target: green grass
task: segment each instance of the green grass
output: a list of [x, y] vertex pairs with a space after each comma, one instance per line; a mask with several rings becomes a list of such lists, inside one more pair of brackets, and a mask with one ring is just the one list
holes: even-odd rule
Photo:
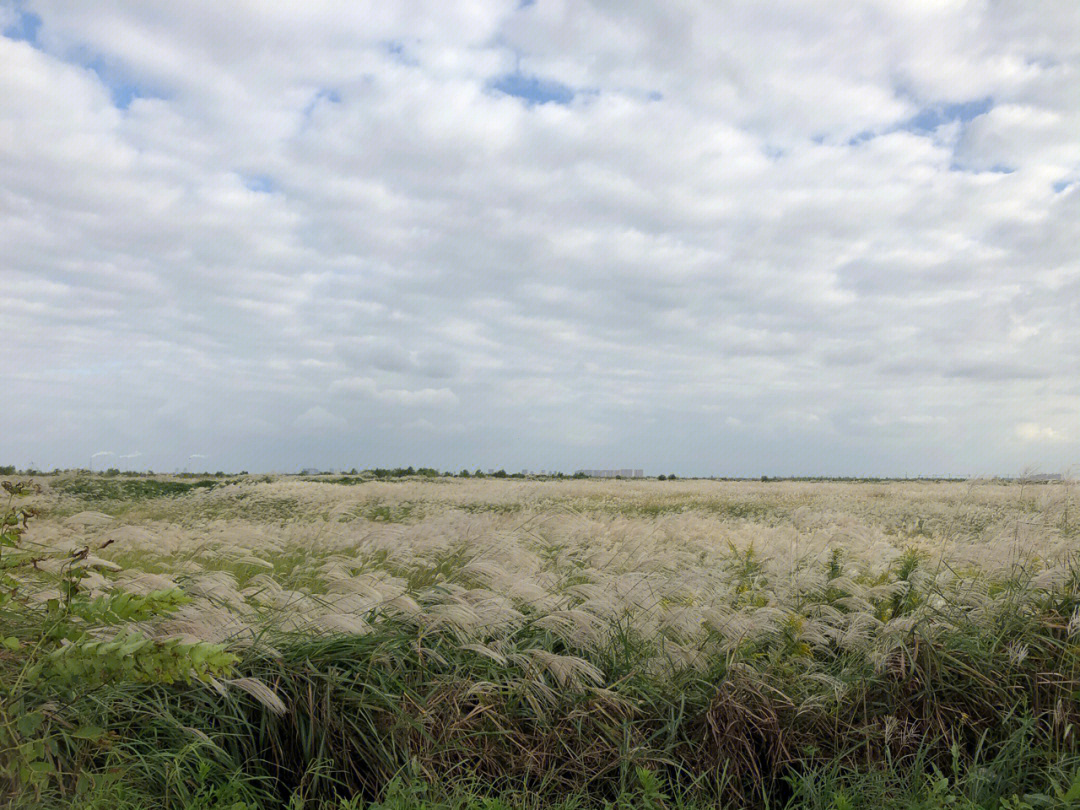
[[458, 508], [470, 514], [492, 514], [501, 515], [518, 514], [526, 510], [526, 505], [518, 502], [477, 502], [461, 504]]
[[359, 510], [359, 516], [366, 520], [375, 522], [396, 523], [404, 523], [421, 518], [423, 514], [419, 504], [406, 502], [386, 504], [369, 504]]
[[140, 501], [156, 498], [174, 498], [199, 490], [209, 490], [223, 485], [223, 481], [210, 479], [191, 481], [161, 480], [146, 478], [120, 479], [87, 476], [61, 480], [52, 485], [54, 489], [62, 493], [76, 497], [85, 501], [119, 501], [123, 502]]
[[[994, 573], [981, 602], [956, 598], [947, 585], [984, 574], [958, 569], [953, 580], [935, 578], [937, 558], [915, 544], [885, 567], [846, 580], [842, 549], [814, 562], [827, 573], [823, 584], [797, 592], [774, 631], [725, 645], [715, 632], [700, 643], [707, 656], [698, 668], [681, 665], [670, 635], [643, 632], [637, 618], [615, 618], [599, 627], [599, 642], [579, 642], [544, 625], [544, 612], [520, 606], [524, 619], [507, 631], [485, 627], [470, 633], [375, 606], [365, 614], [366, 634], [286, 632], [271, 610], [256, 616], [257, 644], [236, 647], [234, 670], [214, 682], [174, 678], [96, 677], [90, 685], [52, 680], [35, 669], [39, 647], [59, 641], [57, 609], [33, 600], [0, 603], [0, 807], [91, 810], [251, 810], [275, 808], [322, 810], [695, 810], [715, 807], [802, 810], [1030, 810], [1080, 808], [1080, 558], [1073, 554], [1066, 579], [1040, 585], [1038, 566], [1022, 561]], [[435, 545], [406, 558], [386, 546], [354, 557], [356, 569], [398, 576], [423, 610], [443, 605], [441, 596], [484, 588], [477, 549], [466, 542]], [[319, 596], [328, 589], [317, 573], [334, 551], [299, 547], [261, 553], [269, 568], [204, 547], [181, 559], [118, 551], [115, 561], [164, 574], [194, 560], [202, 571], [228, 571], [241, 587], [265, 572], [283, 586]], [[723, 579], [728, 608], [776, 603], [769, 560], [758, 547], [732, 545], [701, 550], [701, 567]], [[801, 625], [826, 611], [856, 611], [878, 622], [910, 618], [885, 654], [871, 645], [806, 644]], [[766, 524], [792, 517], [793, 503], [745, 498], [615, 503], [624, 514], [651, 519], [685, 509]], [[536, 565], [556, 590], [591, 581], [579, 547], [534, 535]], [[306, 517], [292, 499], [242, 493], [213, 497], [213, 508], [270, 523]], [[916, 541], [953, 531], [984, 532], [994, 520], [979, 528], [961, 512], [950, 525], [945, 514], [897, 516], [898, 531]], [[424, 502], [363, 502], [357, 515], [374, 522], [407, 523], [422, 516]], [[165, 500], [204, 519], [205, 499], [185, 499], [202, 481], [187, 489], [115, 498], [117, 504]], [[257, 678], [285, 702], [284, 715], [227, 680]], [[904, 584], [853, 608], [847, 601], [853, 580], [868, 586]], [[88, 502], [115, 500], [107, 479], [67, 494]], [[46, 768], [33, 783], [4, 768], [30, 759]], [[682, 592], [671, 591], [662, 605], [681, 604]]]
[[[551, 806], [716, 806], [817, 808], [874, 807], [1004, 807], [1015, 796], [1032, 807], [1072, 807], [1053, 791], [1068, 793], [1080, 770], [1074, 727], [1077, 722], [1078, 650], [1059, 629], [1076, 606], [1075, 590], [1039, 595], [1020, 590], [1016, 605], [1005, 603], [989, 620], [975, 624], [958, 615], [949, 632], [923, 638], [916, 629], [900, 655], [882, 671], [855, 654], [837, 654], [812, 663], [846, 687], [838, 698], [831, 687], [805, 677], [812, 662], [784, 636], [743, 647], [732, 659], [716, 659], [706, 670], [675, 670], [659, 677], [638, 665], [657, 653], [656, 641], [639, 638], [630, 627], [614, 626], [602, 652], [577, 649], [531, 624], [514, 633], [503, 654], [543, 650], [586, 657], [606, 674], [608, 690], [563, 684], [550, 675], [465, 650], [452, 632], [418, 632], [414, 625], [387, 617], [368, 635], [319, 638], [269, 632], [272, 656], [253, 648], [237, 670], [273, 686], [291, 710], [279, 719], [242, 693], [220, 694], [202, 684], [114, 684], [77, 697], [56, 716], [71, 726], [107, 728], [109, 745], [55, 753], [63, 774], [87, 773], [90, 795], [163, 796], [163, 807], [332, 807], [343, 799], [381, 802], [384, 807], [516, 806], [526, 801]], [[1005, 653], [1011, 644], [1023, 641], [1029, 652], [1019, 664]], [[654, 778], [666, 800], [642, 794], [642, 779]], [[748, 680], [732, 666], [750, 663], [759, 675]], [[458, 561], [446, 559], [431, 568], [452, 570]]]

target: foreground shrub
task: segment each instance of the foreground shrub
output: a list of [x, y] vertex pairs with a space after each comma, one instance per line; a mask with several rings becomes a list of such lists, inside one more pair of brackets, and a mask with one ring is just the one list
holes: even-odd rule
[[[128, 741], [125, 734], [139, 718], [153, 715], [152, 703], [137, 708], [125, 700], [149, 686], [211, 684], [225, 691], [222, 681], [232, 675], [239, 658], [220, 644], [148, 637], [141, 631], [146, 622], [171, 613], [190, 601], [179, 589], [153, 591], [142, 596], [115, 589], [91, 597], [84, 583], [116, 568], [93, 554], [90, 547], [61, 551], [33, 544], [24, 536], [34, 509], [19, 505], [22, 499], [36, 491], [33, 484], [2, 482], [9, 498], [0, 518], [0, 795], [11, 804], [43, 799], [45, 796], [77, 797], [109, 786], [120, 769]], [[256, 681], [225, 680], [249, 692], [257, 692]]]

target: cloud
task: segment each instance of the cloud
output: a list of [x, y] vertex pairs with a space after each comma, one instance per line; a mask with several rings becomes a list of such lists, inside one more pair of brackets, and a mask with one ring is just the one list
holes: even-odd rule
[[1005, 362], [988, 361], [984, 362], [961, 363], [945, 371], [946, 377], [977, 379], [993, 381], [1014, 380], [1031, 380], [1049, 377], [1051, 373], [1032, 366]]
[[427, 388], [415, 390], [380, 388], [374, 379], [363, 377], [353, 377], [336, 380], [330, 385], [330, 393], [356, 395], [388, 404], [406, 406], [444, 407], [456, 405], [459, 399], [449, 388]]
[[1064, 441], [1064, 438], [1059, 432], [1053, 428], [1030, 422], [1017, 424], [1015, 431], [1016, 435], [1021, 439], [1027, 442], [1059, 442]]
[[430, 348], [407, 350], [400, 340], [388, 337], [368, 336], [361, 338], [348, 338], [340, 341], [337, 347], [338, 352], [348, 365], [359, 370], [393, 372], [433, 378], [447, 378], [455, 376], [460, 369], [460, 364], [454, 352], [444, 349]]
[[456, 356], [449, 351], [429, 350], [418, 352], [415, 362], [416, 372], [421, 376], [433, 378], [453, 378], [460, 372], [460, 364]]
[[[358, 4], [346, 10], [286, 2], [246, 7], [30, 0], [0, 11], [0, 250], [3, 254], [11, 416], [21, 427], [0, 441], [0, 455], [77, 465], [99, 446], [143, 446], [156, 467], [183, 466], [189, 446], [211, 447], [221, 468], [265, 469], [381, 463], [576, 469], [609, 454], [621, 464], [689, 473], [942, 472], [943, 464], [1010, 474], [1030, 461], [1015, 424], [1062, 425], [1080, 410], [1080, 187], [1079, 20], [1065, 4], [862, 3], [834, 13], [789, 0], [767, 4], [562, 4], [482, 0], [417, 15], [402, 3]], [[1044, 469], [1076, 462], [1076, 437], [1036, 443]]]
[[295, 419], [293, 425], [300, 430], [318, 433], [324, 432], [345, 430], [348, 426], [348, 422], [322, 406], [312, 406], [306, 410]]

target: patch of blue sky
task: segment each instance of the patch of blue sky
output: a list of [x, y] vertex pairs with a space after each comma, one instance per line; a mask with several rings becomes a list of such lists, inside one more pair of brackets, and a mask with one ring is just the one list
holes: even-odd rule
[[1053, 190], [1056, 194], [1061, 193], [1067, 189], [1073, 184], [1071, 181], [1063, 179], [1055, 182], [1052, 185]]
[[848, 145], [853, 146], [872, 139], [878, 134], [871, 130], [863, 130], [848, 140]]
[[406, 65], [415, 66], [419, 64], [418, 60], [408, 54], [405, 47], [405, 43], [400, 40], [388, 40], [380, 43], [385, 53], [394, 61]]
[[1, 33], [6, 38], [21, 41], [25, 41], [33, 45], [37, 45], [37, 34], [43, 22], [39, 15], [16, 8], [15, 13], [15, 22], [5, 27]]
[[333, 104], [337, 104], [341, 103], [341, 96], [336, 90], [329, 88], [322, 88], [314, 94], [303, 110], [303, 114], [305, 119], [309, 118], [315, 109], [323, 102]]
[[563, 105], [569, 104], [577, 94], [576, 90], [559, 82], [515, 72], [504, 75], [490, 82], [489, 87], [495, 91], [522, 99], [528, 105], [552, 103]]
[[[847, 146], [857, 146], [881, 135], [899, 131], [905, 131], [920, 135], [929, 135], [942, 126], [958, 122], [963, 125], [993, 108], [993, 97], [987, 97], [964, 102], [924, 106], [917, 114], [898, 124], [879, 131], [867, 129], [859, 132], [847, 140]], [[825, 143], [825, 135], [816, 135], [810, 139], [817, 144]], [[992, 170], [1008, 172], [1013, 170], [1006, 167], [1000, 167]]]
[[115, 106], [119, 109], [123, 110], [127, 110], [134, 99], [150, 97], [150, 95], [142, 90], [138, 85], [121, 82], [119, 83], [110, 83], [106, 82]]
[[[108, 89], [114, 106], [122, 110], [128, 109], [133, 100], [137, 98], [163, 97], [125, 76], [120, 71], [106, 64], [102, 58], [78, 49], [70, 56], [69, 61], [93, 71], [104, 86]], [[36, 47], [38, 43], [38, 33], [43, 22], [38, 15], [16, 8], [15, 22], [4, 28], [1, 34], [6, 38], [27, 42]]]
[[102, 57], [77, 48], [71, 55], [68, 60], [94, 72], [102, 84], [109, 92], [114, 106], [121, 110], [127, 110], [136, 98], [165, 98], [164, 94], [153, 90], [149, 87], [137, 81], [118, 66], [107, 63]]
[[902, 124], [900, 128], [906, 130], [919, 133], [926, 133], [931, 132], [942, 126], [955, 122], [966, 123], [987, 112], [993, 107], [993, 97], [986, 97], [977, 100], [924, 107], [914, 116]]
[[957, 161], [953, 161], [949, 167], [949, 171], [959, 171], [1003, 174], [1011, 174], [1015, 172], [1016, 168], [1003, 164], [995, 164], [987, 168], [974, 168]]
[[242, 179], [246, 188], [254, 192], [263, 193], [271, 193], [275, 191], [277, 187], [272, 177], [266, 174], [241, 174]]

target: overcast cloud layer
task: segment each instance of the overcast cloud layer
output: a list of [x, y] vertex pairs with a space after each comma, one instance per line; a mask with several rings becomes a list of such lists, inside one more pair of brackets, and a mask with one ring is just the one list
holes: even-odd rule
[[0, 256], [4, 391], [0, 463], [102, 466], [257, 470], [409, 464], [522, 469], [630, 466], [689, 474], [960, 474], [1066, 470], [1080, 460], [1080, 13], [1077, 2], [667, 2], [259, 3], [34, 0], [0, 6]]

